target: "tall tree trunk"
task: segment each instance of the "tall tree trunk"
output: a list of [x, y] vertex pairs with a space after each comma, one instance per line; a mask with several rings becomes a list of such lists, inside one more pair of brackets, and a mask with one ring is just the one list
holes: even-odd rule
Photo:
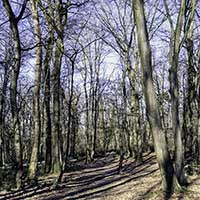
[[99, 47], [100, 49], [101, 44], [95, 43], [95, 52], [97, 55], [95, 58], [95, 74], [96, 78], [95, 79], [94, 96], [94, 117], [93, 115], [94, 124], [93, 122], [94, 128], [93, 148], [94, 156], [96, 155], [97, 138], [97, 133], [99, 114], [99, 100], [100, 96], [99, 92], [100, 94], [99, 87], [99, 81], [100, 65], [101, 60], [99, 53], [100, 55], [99, 49], [100, 51]]
[[53, 90], [53, 114], [54, 112], [53, 119], [52, 139], [52, 165], [51, 169], [53, 173], [59, 173], [61, 169], [60, 150], [60, 143], [59, 139], [60, 131], [60, 75], [61, 65], [63, 46], [63, 42], [61, 38], [58, 38], [57, 40], [55, 52], [55, 58], [53, 74], [53, 81], [54, 85]]
[[40, 81], [41, 77], [42, 57], [42, 53], [41, 38], [41, 34], [39, 22], [38, 7], [38, 1], [32, 0], [29, 2], [31, 3], [31, 7], [33, 19], [34, 29], [35, 38], [36, 46], [36, 61], [35, 76], [34, 95], [34, 103], [33, 107], [34, 113], [34, 129], [33, 142], [31, 156], [29, 167], [29, 178], [32, 180], [36, 178], [37, 166], [38, 160], [38, 156], [40, 141], [41, 122], [40, 117]]
[[20, 188], [22, 184], [22, 174], [23, 170], [22, 155], [22, 143], [21, 139], [20, 126], [18, 113], [17, 98], [17, 90], [18, 80], [21, 63], [21, 45], [18, 24], [22, 17], [26, 7], [27, 0], [24, 0], [23, 4], [18, 16], [15, 16], [15, 15], [9, 2], [9, 0], [3, 0], [3, 5], [9, 18], [10, 26], [13, 35], [14, 45], [14, 50], [15, 54], [14, 59], [14, 63], [11, 74], [10, 93], [11, 112], [12, 118], [12, 125], [11, 123], [12, 129], [12, 134], [14, 138], [14, 152], [13, 159], [15, 160], [16, 172], [16, 184], [17, 188]]
[[[52, 164], [51, 171], [54, 173], [59, 173], [59, 175], [56, 180], [55, 183], [55, 188], [61, 180], [64, 172], [65, 166], [65, 162], [62, 162], [61, 159], [60, 136], [60, 75], [62, 63], [62, 58], [64, 51], [64, 47], [63, 43], [64, 37], [64, 29], [67, 22], [68, 7], [70, 6], [70, 2], [71, 1], [67, 0], [66, 4], [66, 8], [62, 2], [63, 1], [58, 1], [54, 4], [56, 4], [56, 13], [57, 11], [56, 18], [57, 38], [55, 50], [55, 59], [53, 73], [53, 114], [54, 112], [53, 119], [52, 140]], [[63, 10], [65, 10], [65, 14], [63, 14]]]
[[126, 147], [127, 125], [127, 99], [126, 82], [126, 69], [124, 69], [122, 77], [122, 105], [123, 105], [122, 109], [122, 113], [120, 113], [122, 117], [121, 122], [122, 120], [122, 129], [120, 131], [120, 154], [119, 165], [118, 172], [119, 174], [123, 166], [123, 162], [126, 151]]
[[98, 88], [98, 84], [99, 84], [97, 80], [96, 84], [94, 97], [94, 120], [93, 118], [94, 122], [94, 134], [93, 147], [94, 157], [96, 154], [97, 138], [97, 129], [99, 114], [99, 109], [98, 111], [99, 107], [99, 103]]
[[74, 104], [73, 109], [72, 124], [72, 140], [71, 155], [74, 159], [76, 155], [76, 138], [78, 130], [79, 122], [78, 110], [79, 96], [78, 96], [75, 103]]
[[178, 180], [181, 185], [184, 184], [185, 180], [184, 173], [184, 161], [183, 152], [182, 137], [182, 133], [180, 125], [179, 114], [179, 105], [178, 92], [179, 88], [177, 71], [176, 64], [179, 62], [175, 60], [177, 59], [175, 58], [173, 58], [172, 66], [170, 70], [170, 91], [171, 95], [172, 111], [172, 130], [174, 134], [175, 152], [175, 167], [176, 175]]
[[138, 73], [139, 63], [139, 59], [137, 54], [135, 50], [134, 51], [134, 65], [132, 68], [132, 64], [130, 58], [129, 51], [131, 50], [127, 50], [127, 54], [125, 58], [126, 68], [128, 73], [128, 77], [130, 82], [130, 87], [131, 103], [131, 111], [133, 123], [133, 134], [132, 132], [134, 139], [133, 137], [134, 145], [134, 155], [137, 160], [137, 162], [141, 162], [142, 158], [142, 136], [140, 124], [140, 114], [139, 109], [140, 111], [139, 98], [139, 89], [138, 76], [137, 78]]
[[[47, 40], [46, 52], [44, 62], [44, 112], [44, 125], [45, 145], [45, 172], [49, 173], [51, 171], [52, 161], [52, 139], [53, 141], [52, 134], [52, 129], [51, 110], [51, 106], [50, 108], [51, 102], [51, 67], [50, 69], [51, 63], [51, 58], [53, 54], [54, 36], [56, 30], [54, 29], [53, 24], [55, 23], [53, 20], [55, 16], [55, 14], [53, 6], [50, 6], [48, 10], [43, 8], [45, 7], [40, 3], [39, 5], [45, 16], [48, 24], [49, 34], [49, 36]], [[51, 0], [48, 0], [48, 3], [51, 4]]]
[[6, 54], [4, 66], [4, 76], [3, 85], [1, 90], [2, 90], [0, 97], [0, 167], [4, 165], [4, 149], [4, 135], [5, 121], [4, 110], [6, 94], [9, 77], [9, 73], [8, 72], [9, 67], [8, 65], [9, 59], [8, 61], [10, 54], [9, 56], [9, 52], [6, 52]]
[[153, 136], [154, 146], [159, 166], [161, 172], [163, 192], [170, 193], [173, 191], [174, 175], [174, 170], [171, 159], [169, 154], [166, 140], [164, 132], [162, 129], [159, 115], [158, 104], [157, 102], [153, 84], [152, 72], [152, 68], [151, 53], [148, 35], [147, 30], [145, 17], [144, 10], [144, 4], [143, 0], [133, 0], [133, 9], [137, 30], [137, 35], [141, 64], [143, 72], [143, 84], [144, 88], [143, 89], [145, 97], [146, 106], [148, 118], [152, 132]]
[[87, 89], [87, 70], [85, 65], [84, 80], [84, 84], [85, 100], [86, 109], [85, 122], [86, 126], [85, 130], [86, 140], [86, 161], [85, 159], [86, 165], [90, 160], [90, 155], [89, 157], [90, 151], [90, 139], [89, 135], [90, 137], [89, 122], [89, 99]]
[[[188, 2], [186, 9], [185, 15], [185, 21], [184, 32], [186, 35], [186, 46], [188, 58], [187, 76], [187, 98], [185, 112], [185, 124], [184, 125], [186, 133], [185, 134], [188, 138], [189, 139], [188, 144], [186, 142], [186, 151], [188, 146], [189, 147], [188, 151], [190, 154], [190, 156], [194, 155], [193, 148], [194, 144], [195, 130], [194, 118], [195, 106], [195, 101], [197, 97], [196, 92], [195, 86], [195, 82], [196, 72], [194, 64], [194, 45], [193, 41], [194, 25], [194, 17], [196, 2], [196, 0], [191, 0], [193, 1]], [[189, 20], [187, 16], [188, 12], [190, 13], [190, 18]], [[189, 25], [187, 26], [188, 21], [189, 21]]]
[[[176, 176], [178, 180], [179, 184], [183, 185], [187, 182], [185, 177], [184, 168], [184, 157], [183, 150], [182, 133], [179, 116], [179, 86], [178, 75], [179, 57], [179, 53], [181, 49], [181, 42], [184, 42], [184, 40], [180, 41], [181, 33], [182, 28], [183, 24], [184, 15], [186, 10], [186, 0], [182, 0], [181, 3], [175, 29], [174, 31], [172, 26], [171, 25], [172, 36], [171, 40], [170, 55], [170, 62], [171, 66], [169, 70], [170, 92], [171, 96], [172, 122], [172, 130], [174, 135], [175, 151], [175, 168]], [[168, 10], [166, 2], [165, 3], [166, 10], [168, 13]]]
[[[200, 166], [200, 98], [198, 98], [198, 119], [197, 132], [198, 130], [197, 135], [197, 149], [198, 147], [197, 152], [198, 150], [197, 157], [197, 164], [199, 164]], [[200, 86], [199, 89], [198, 93], [200, 94]]]
[[51, 99], [50, 82], [50, 68], [51, 54], [53, 42], [54, 35], [52, 31], [50, 34], [50, 36], [47, 41], [47, 46], [45, 58], [44, 63], [44, 80], [45, 78], [44, 87], [44, 125], [45, 143], [45, 170], [48, 174], [51, 170], [51, 166], [52, 158], [51, 152], [52, 146], [51, 127], [51, 120], [50, 103]]
[[[196, 91], [197, 99], [196, 97], [198, 111], [197, 114], [198, 114], [197, 117], [198, 123], [197, 121], [198, 125], [197, 123], [197, 128], [198, 134], [197, 132], [198, 141], [197, 139], [198, 143], [198, 150], [197, 161], [199, 165], [200, 163], [200, 51], [199, 49], [198, 62], [198, 67], [196, 76], [197, 82], [196, 87]], [[200, 45], [199, 48], [200, 50]]]
[[[71, 153], [70, 142], [70, 138], [72, 138], [72, 116], [73, 118], [72, 113], [73, 96], [74, 84], [74, 77], [75, 59], [76, 55], [74, 58], [71, 58], [71, 68], [72, 66], [71, 70], [70, 75], [71, 73], [70, 90], [68, 106], [68, 115], [67, 132], [67, 143], [66, 156], [65, 154], [66, 158], [66, 163], [68, 158]], [[71, 144], [72, 146], [72, 143]]]

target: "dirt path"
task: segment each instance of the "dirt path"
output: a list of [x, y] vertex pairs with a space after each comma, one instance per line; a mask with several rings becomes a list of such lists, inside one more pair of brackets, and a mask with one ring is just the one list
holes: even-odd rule
[[[125, 160], [123, 169], [121, 174], [117, 174], [118, 160], [112, 153], [105, 158], [98, 159], [92, 164], [88, 165], [86, 169], [81, 169], [82, 166], [76, 171], [65, 174], [61, 185], [58, 190], [51, 190], [51, 182], [54, 177], [46, 177], [40, 180], [39, 186], [25, 189], [26, 190], [10, 193], [0, 193], [0, 200], [73, 200], [77, 199], [94, 200], [139, 200], [146, 199], [159, 200], [163, 199], [160, 188], [161, 182], [158, 167], [155, 160], [155, 155], [146, 155], [142, 164], [137, 164], [132, 160]], [[175, 200], [175, 199], [179, 200], [183, 199], [188, 200], [200, 200], [200, 177], [190, 177], [190, 183], [187, 192], [173, 195], [171, 199]]]

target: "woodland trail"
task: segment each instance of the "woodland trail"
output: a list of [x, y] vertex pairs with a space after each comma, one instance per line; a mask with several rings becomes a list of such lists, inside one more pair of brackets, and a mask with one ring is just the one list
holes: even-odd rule
[[[54, 177], [50, 176], [46, 177], [41, 177], [39, 180], [38, 186], [26, 188], [22, 191], [9, 192], [5, 193], [0, 193], [0, 200], [74, 200], [78, 199], [93, 200], [140, 200], [144, 199], [155, 200], [162, 200], [161, 183], [158, 166], [156, 162], [154, 154], [147, 154], [144, 158], [142, 163], [138, 164], [132, 159], [125, 160], [121, 174], [117, 174], [118, 164], [118, 158], [114, 154], [110, 154], [105, 157], [97, 159], [91, 164], [87, 165], [87, 166], [80, 162], [71, 166], [74, 170], [65, 174], [59, 188], [55, 190], [51, 189], [51, 184]], [[176, 200], [195, 200], [200, 199], [200, 177], [196, 176], [189, 176], [189, 185], [186, 192], [175, 194], [169, 199]]]

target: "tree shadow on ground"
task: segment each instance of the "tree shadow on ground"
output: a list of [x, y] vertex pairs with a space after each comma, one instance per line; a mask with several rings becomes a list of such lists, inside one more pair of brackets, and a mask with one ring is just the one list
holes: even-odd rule
[[[101, 196], [115, 188], [123, 185], [132, 181], [139, 180], [144, 177], [149, 176], [157, 171], [158, 167], [151, 169], [152, 165], [155, 165], [155, 156], [149, 155], [145, 157], [142, 163], [137, 163], [133, 161], [126, 160], [124, 163], [121, 174], [118, 174], [118, 159], [111, 157], [107, 157], [103, 159], [98, 160], [92, 165], [87, 168], [86, 167], [82, 170], [73, 171], [65, 174], [59, 188], [55, 190], [51, 189], [51, 181], [47, 180], [41, 180], [36, 187], [28, 187], [23, 190], [18, 191], [11, 193], [6, 194], [2, 199], [0, 196], [0, 200], [12, 200], [35, 199], [50, 200], [73, 199], [90, 199], [90, 197]], [[147, 195], [151, 191], [147, 191], [143, 196]]]
[[161, 183], [161, 181], [158, 182], [153, 185], [146, 191], [145, 192], [138, 195], [139, 196], [138, 199], [146, 199], [150, 198], [151, 195], [153, 191], [157, 188], [158, 188]]
[[197, 192], [199, 197], [197, 198], [200, 199], [200, 192], [196, 191], [190, 190], [190, 186], [194, 185], [194, 183], [195, 185], [198, 180], [199, 182], [199, 176], [197, 176], [197, 177], [187, 184], [187, 188], [185, 188], [185, 190], [177, 194], [176, 197], [177, 200], [184, 200], [186, 195], [186, 194], [190, 193], [191, 195], [192, 193], [195, 194], [193, 193], [197, 194]]

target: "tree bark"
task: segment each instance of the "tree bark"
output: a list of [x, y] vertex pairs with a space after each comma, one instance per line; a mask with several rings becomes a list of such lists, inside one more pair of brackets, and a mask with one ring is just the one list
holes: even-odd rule
[[[193, 0], [187, 5], [185, 15], [185, 20], [184, 33], [187, 34], [185, 44], [186, 42], [186, 48], [188, 57], [187, 78], [187, 98], [185, 106], [185, 114], [184, 112], [185, 122], [184, 126], [185, 128], [185, 133], [184, 133], [188, 139], [186, 143], [186, 151], [188, 146], [188, 151], [190, 154], [190, 156], [194, 155], [194, 150], [193, 145], [194, 147], [195, 129], [195, 118], [194, 120], [195, 105], [197, 96], [195, 86], [195, 82], [196, 72], [194, 64], [194, 44], [193, 40], [194, 26], [194, 17], [196, 2], [196, 0]], [[189, 19], [186, 13], [190, 12]], [[189, 25], [187, 27], [187, 25], [188, 20], [189, 21]]]
[[31, 156], [29, 167], [29, 178], [32, 180], [36, 178], [37, 166], [38, 160], [38, 156], [40, 141], [41, 124], [40, 113], [40, 81], [41, 77], [42, 57], [42, 53], [41, 38], [41, 34], [39, 22], [38, 7], [38, 1], [32, 0], [29, 2], [31, 3], [31, 7], [33, 19], [34, 29], [35, 38], [36, 46], [36, 61], [35, 76], [34, 95], [34, 103], [33, 107], [34, 113], [34, 129], [33, 142]]
[[142, 136], [140, 124], [140, 118], [139, 91], [139, 86], [138, 79], [137, 74], [138, 76], [139, 59], [136, 51], [134, 49], [134, 65], [132, 68], [132, 64], [130, 58], [130, 49], [128, 49], [125, 57], [126, 69], [128, 73], [128, 77], [130, 82], [130, 92], [131, 98], [130, 96], [131, 104], [131, 110], [133, 125], [132, 135], [133, 135], [133, 143], [134, 147], [130, 147], [134, 149], [134, 151], [135, 157], [138, 163], [142, 161]]
[[[49, 36], [47, 40], [46, 48], [46, 52], [44, 62], [44, 112], [44, 125], [45, 145], [45, 172], [48, 173], [51, 171], [52, 161], [52, 139], [53, 141], [52, 134], [52, 128], [51, 109], [50, 105], [51, 103], [51, 67], [50, 69], [51, 63], [51, 57], [53, 54], [53, 50], [55, 30], [53, 26], [54, 22], [54, 15], [55, 15], [53, 6], [50, 6], [48, 10], [43, 8], [45, 7], [41, 4], [39, 4], [43, 13], [45, 16], [48, 26], [49, 32]], [[51, 4], [51, 0], [48, 0], [48, 3]]]
[[121, 122], [122, 124], [121, 128], [122, 127], [120, 131], [120, 157], [119, 162], [118, 173], [120, 173], [123, 166], [123, 162], [125, 154], [127, 149], [126, 138], [128, 132], [127, 127], [127, 99], [126, 82], [126, 69], [124, 69], [122, 77], [122, 113], [119, 114], [122, 116]]
[[[180, 40], [184, 14], [185, 12], [186, 0], [182, 0], [181, 3], [176, 24], [176, 26], [175, 31], [171, 25], [172, 33], [172, 34], [170, 50], [170, 62], [171, 66], [169, 70], [170, 91], [171, 97], [171, 101], [172, 123], [172, 130], [174, 135], [175, 151], [175, 168], [176, 176], [178, 180], [179, 184], [183, 185], [187, 182], [185, 177], [184, 168], [184, 159], [183, 148], [182, 135], [182, 131], [180, 126], [179, 111], [179, 86], [178, 75], [179, 57], [179, 53], [181, 49], [181, 42], [184, 40], [180, 41]], [[168, 13], [168, 10], [166, 2], [163, 3], [165, 3], [166, 10]]]
[[[66, 3], [66, 8], [63, 7], [62, 1], [58, 1], [54, 4], [56, 4], [56, 13], [57, 11], [56, 20], [57, 38], [56, 42], [55, 53], [55, 59], [53, 73], [53, 114], [54, 112], [53, 119], [52, 140], [52, 164], [51, 171], [54, 173], [59, 173], [59, 177], [56, 181], [55, 186], [61, 181], [62, 175], [64, 171], [65, 166], [65, 162], [61, 163], [61, 158], [60, 137], [60, 75], [62, 62], [62, 58], [64, 51], [64, 47], [63, 43], [64, 37], [64, 28], [67, 22], [67, 18], [68, 8], [70, 4], [69, 0]], [[65, 8], [66, 12], [63, 16], [63, 13], [62, 13]]]
[[[74, 87], [74, 77], [75, 63], [75, 59], [76, 55], [74, 58], [71, 58], [71, 70], [70, 75], [71, 73], [70, 89], [69, 99], [68, 106], [68, 115], [67, 132], [67, 143], [66, 156], [65, 154], [66, 158], [66, 163], [67, 161], [67, 159], [71, 153], [72, 148], [70, 148], [70, 137], [71, 138], [72, 138], [72, 117], [73, 117], [72, 114], [73, 95]], [[72, 140], [72, 139], [71, 140], [72, 143]], [[71, 143], [71, 145], [73, 144]]]
[[20, 188], [22, 184], [22, 174], [23, 170], [22, 155], [22, 143], [21, 139], [20, 126], [18, 113], [17, 98], [17, 90], [18, 80], [21, 63], [21, 44], [18, 26], [18, 24], [22, 17], [26, 7], [27, 1], [28, 0], [24, 0], [23, 4], [18, 16], [15, 16], [15, 15], [9, 2], [9, 0], [3, 0], [3, 5], [9, 18], [10, 26], [13, 35], [14, 45], [15, 56], [14, 57], [14, 65], [12, 69], [11, 75], [10, 92], [11, 113], [12, 117], [12, 134], [14, 138], [14, 147], [13, 152], [14, 150], [13, 157], [14, 161], [15, 159], [16, 173], [16, 188]]
[[1, 90], [2, 90], [0, 98], [0, 167], [4, 165], [5, 158], [4, 153], [4, 151], [7, 149], [4, 149], [5, 144], [4, 143], [4, 136], [5, 120], [5, 113], [4, 115], [5, 110], [4, 108], [5, 104], [5, 100], [7, 92], [7, 87], [9, 79], [9, 75], [8, 71], [9, 69], [9, 65], [8, 67], [9, 60], [8, 60], [10, 55], [8, 54], [11, 52], [7, 51], [5, 56], [4, 71], [4, 76], [3, 85]]
[[53, 74], [53, 81], [54, 85], [53, 90], [53, 114], [54, 112], [53, 119], [52, 139], [52, 169], [51, 169], [53, 173], [59, 173], [61, 169], [60, 150], [60, 144], [59, 140], [60, 130], [60, 75], [61, 65], [63, 46], [63, 42], [61, 38], [58, 38], [57, 40], [55, 54], [55, 60]]
[[133, 0], [133, 9], [137, 30], [137, 37], [141, 64], [143, 72], [143, 89], [145, 97], [146, 106], [148, 118], [152, 132], [153, 136], [154, 146], [159, 166], [161, 172], [162, 182], [163, 191], [169, 194], [173, 191], [174, 175], [174, 170], [171, 159], [169, 154], [166, 140], [165, 135], [163, 130], [162, 130], [157, 101], [153, 84], [152, 71], [151, 51], [149, 41], [144, 11], [144, 4], [143, 0]]
[[52, 52], [51, 54], [52, 48], [54, 35], [51, 31], [50, 36], [47, 41], [47, 46], [45, 58], [44, 63], [44, 76], [45, 80], [44, 85], [44, 125], [45, 143], [45, 170], [48, 174], [51, 170], [51, 166], [52, 158], [51, 152], [52, 146], [51, 125], [51, 118], [50, 103], [51, 99], [50, 82], [50, 64], [51, 58]]
[[[197, 129], [198, 133], [197, 131], [197, 146], [198, 150], [197, 148], [198, 153], [197, 158], [197, 164], [200, 164], [200, 98], [198, 98], [198, 123], [197, 127], [198, 125]], [[199, 89], [198, 93], [200, 94], [200, 86]]]

